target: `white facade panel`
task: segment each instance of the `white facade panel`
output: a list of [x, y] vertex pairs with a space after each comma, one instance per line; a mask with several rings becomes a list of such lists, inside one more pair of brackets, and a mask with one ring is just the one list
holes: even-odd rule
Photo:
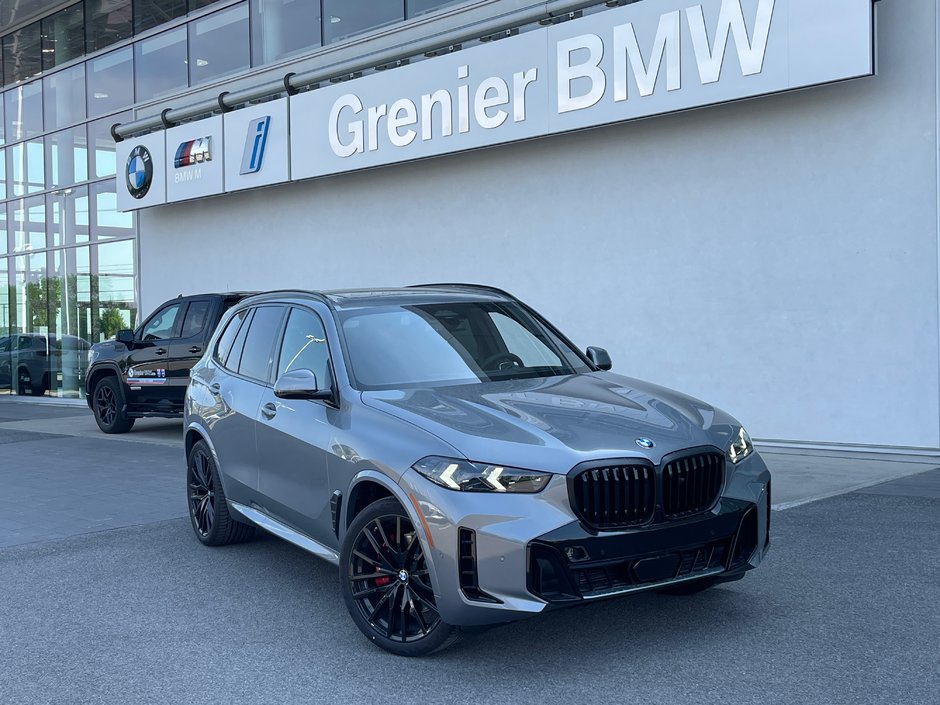
[[166, 132], [160, 131], [120, 142], [115, 147], [117, 171], [116, 202], [118, 210], [127, 211], [166, 203], [165, 156]]
[[224, 115], [225, 163], [224, 189], [229, 192], [286, 182], [289, 178], [289, 119], [287, 98], [247, 107]]
[[541, 311], [582, 346], [598, 344], [611, 350], [615, 370], [685, 391], [731, 411], [759, 438], [857, 445], [940, 448], [940, 353], [938, 347], [936, 9], [932, 4], [881, 2], [878, 20], [879, 68], [870, 79], [437, 159], [141, 211], [141, 301], [146, 311], [172, 296], [206, 290], [380, 286], [440, 281], [470, 281], [505, 287]]

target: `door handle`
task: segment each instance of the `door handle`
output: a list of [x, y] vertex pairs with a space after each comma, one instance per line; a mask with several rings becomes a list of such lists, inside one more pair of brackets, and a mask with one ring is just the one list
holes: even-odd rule
[[158, 348], [158, 349], [154, 351], [156, 355], [165, 355], [168, 351], [164, 348]]
[[198, 353], [202, 351], [202, 348], [199, 346], [195, 346], [190, 347], [189, 350], [190, 353], [194, 354]]
[[209, 385], [209, 389], [212, 394], [220, 394], [221, 389], [220, 383], [214, 382]]
[[273, 419], [277, 412], [277, 407], [273, 402], [268, 402], [261, 407], [261, 413], [264, 418], [268, 420]]

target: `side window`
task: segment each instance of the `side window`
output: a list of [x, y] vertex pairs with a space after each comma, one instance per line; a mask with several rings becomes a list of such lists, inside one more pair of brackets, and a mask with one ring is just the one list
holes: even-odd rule
[[237, 313], [227, 325], [225, 329], [219, 338], [213, 356], [215, 361], [219, 364], [224, 366], [234, 343], [240, 327], [248, 313], [247, 309]]
[[239, 373], [247, 377], [266, 382], [270, 380], [270, 376], [273, 360], [275, 343], [284, 311], [283, 307], [277, 306], [263, 306], [256, 309], [248, 330], [238, 369]]
[[211, 305], [209, 301], [191, 301], [186, 312], [180, 337], [184, 339], [196, 336], [204, 330]]
[[39, 336], [29, 336], [25, 335], [21, 337], [20, 335], [18, 349], [21, 350], [26, 351], [34, 349], [45, 349], [45, 341]]
[[305, 310], [293, 308], [290, 314], [279, 354], [278, 377], [287, 372], [299, 369], [309, 369], [316, 375], [318, 386], [323, 387], [328, 378], [327, 370], [329, 355], [325, 332], [321, 320], [317, 315]]
[[562, 366], [562, 362], [555, 353], [532, 333], [514, 319], [504, 314], [496, 312], [490, 312], [490, 317], [502, 338], [508, 352], [518, 356], [526, 367], [553, 367]]
[[181, 309], [181, 304], [174, 304], [163, 309], [156, 314], [146, 325], [142, 332], [141, 339], [145, 341], [164, 340], [172, 337], [176, 322]]
[[10, 352], [10, 337], [6, 337], [0, 340], [0, 352]]
[[255, 309], [250, 309], [244, 323], [241, 326], [236, 337], [231, 350], [224, 363], [227, 368], [233, 371], [237, 372], [238, 370], [248, 332], [253, 318]]

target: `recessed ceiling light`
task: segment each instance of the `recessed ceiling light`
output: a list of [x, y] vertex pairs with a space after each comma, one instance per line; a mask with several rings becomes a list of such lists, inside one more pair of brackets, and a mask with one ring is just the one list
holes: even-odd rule
[[337, 16], [331, 16], [330, 19], [330, 23], [332, 24], [336, 24], [341, 22], [341, 18]]
[[100, 92], [95, 92], [92, 96], [96, 99], [104, 99], [109, 98], [109, 94], [108, 93]]

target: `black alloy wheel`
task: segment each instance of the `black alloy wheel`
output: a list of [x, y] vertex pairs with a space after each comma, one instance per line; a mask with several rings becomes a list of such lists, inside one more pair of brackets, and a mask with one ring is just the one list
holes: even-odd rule
[[112, 387], [100, 384], [95, 394], [94, 403], [97, 411], [102, 422], [107, 425], [112, 425], [115, 421], [118, 409], [118, 401]]
[[100, 430], [107, 434], [127, 433], [134, 425], [135, 419], [126, 417], [123, 407], [123, 402], [118, 385], [119, 383], [115, 376], [108, 376], [101, 379], [97, 384], [93, 392], [92, 403], [95, 418]]
[[188, 455], [186, 479], [187, 487], [187, 503], [194, 532], [199, 541], [208, 546], [219, 546], [240, 542], [252, 538], [255, 534], [255, 527], [233, 518], [230, 513], [216, 463], [206, 442], [201, 440], [194, 444]]
[[381, 647], [398, 655], [411, 656], [425, 655], [449, 645], [457, 637], [457, 629], [443, 622], [437, 608], [425, 554], [414, 526], [398, 502], [393, 499], [385, 499], [371, 505], [356, 518], [346, 538], [341, 563], [343, 570], [343, 594], [348, 608], [359, 629]]
[[205, 538], [211, 533], [215, 520], [215, 494], [213, 490], [213, 469], [208, 456], [204, 449], [201, 448], [191, 456], [188, 481], [189, 495], [189, 508], [195, 530], [200, 537]]

